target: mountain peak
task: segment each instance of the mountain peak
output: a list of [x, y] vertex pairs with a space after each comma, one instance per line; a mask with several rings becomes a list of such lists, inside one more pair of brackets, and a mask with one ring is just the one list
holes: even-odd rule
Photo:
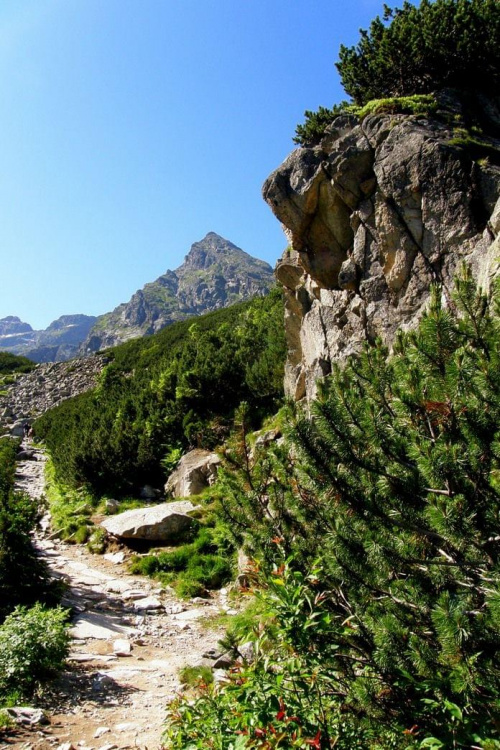
[[15, 316], [6, 316], [0, 320], [0, 335], [10, 335], [29, 332], [33, 330], [30, 324], [23, 322], [19, 317]]
[[88, 353], [117, 344], [128, 339], [157, 332], [171, 323], [218, 309], [249, 298], [266, 294], [274, 284], [273, 270], [269, 264], [251, 256], [228, 240], [211, 231], [201, 240], [193, 243], [181, 266], [173, 271], [169, 270], [155, 281], [147, 284], [133, 295], [129, 302], [120, 305], [111, 312], [99, 318], [97, 323], [82, 346], [82, 351]]
[[207, 269], [215, 264], [224, 263], [224, 259], [229, 262], [233, 263], [237, 260], [253, 262], [259, 262], [232, 243], [214, 232], [209, 232], [203, 239], [197, 242], [193, 243], [189, 252], [186, 256], [183, 265], [175, 272], [178, 274], [189, 268], [196, 270]]

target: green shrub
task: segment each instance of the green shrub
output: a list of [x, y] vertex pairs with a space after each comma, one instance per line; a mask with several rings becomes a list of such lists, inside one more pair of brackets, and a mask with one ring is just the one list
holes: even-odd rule
[[211, 668], [204, 666], [186, 666], [181, 669], [179, 673], [181, 684], [188, 687], [193, 687], [197, 685], [201, 682], [207, 685], [213, 683], [213, 674]]
[[431, 95], [443, 89], [452, 88], [457, 90], [467, 116], [473, 119], [478, 116], [478, 91], [495, 97], [500, 89], [500, 5], [497, 0], [422, 0], [418, 6], [404, 0], [401, 10], [384, 6], [383, 18], [376, 17], [367, 32], [362, 30], [359, 43], [352, 47], [341, 46], [336, 66], [340, 74], [343, 87], [352, 100], [335, 106], [331, 109], [321, 107], [316, 111], [305, 111], [306, 122], [297, 126], [294, 141], [301, 145], [313, 145], [318, 142], [337, 114], [348, 113], [363, 116], [373, 111], [429, 115], [436, 110]]
[[93, 530], [93, 524], [91, 520], [91, 516], [98, 504], [99, 500], [84, 488], [76, 489], [70, 488], [57, 478], [53, 461], [49, 460], [46, 464], [45, 471], [45, 477], [46, 483], [45, 492], [51, 515], [51, 524], [58, 533], [60, 538], [70, 543], [83, 544], [87, 541]]
[[18, 607], [8, 616], [0, 627], [0, 698], [4, 699], [13, 691], [17, 691], [26, 696], [30, 695], [38, 684], [52, 676], [63, 668], [68, 652], [69, 637], [66, 624], [67, 618], [67, 611], [60, 608], [54, 609], [45, 609], [40, 603], [31, 608]]
[[100, 527], [96, 527], [91, 531], [87, 540], [87, 547], [91, 553], [96, 554], [102, 554], [105, 552], [107, 544], [107, 534], [104, 528]]
[[34, 362], [24, 357], [1, 351], [0, 354], [0, 373], [24, 373], [32, 370], [37, 366]]
[[336, 105], [330, 110], [321, 106], [317, 112], [305, 111], [306, 122], [297, 126], [294, 142], [300, 145], [309, 146], [319, 143], [328, 127], [339, 114], [352, 115], [362, 120], [369, 115], [376, 114], [403, 114], [427, 117], [437, 112], [438, 106], [435, 96], [426, 94], [400, 97], [394, 97], [372, 100], [361, 106], [344, 102], [340, 105]]
[[400, 97], [418, 94], [428, 94], [446, 87], [482, 92], [495, 96], [500, 88], [500, 7], [496, 0], [422, 0], [418, 7], [405, 0], [401, 9], [392, 10], [385, 5], [383, 18], [377, 17], [371, 24], [369, 31], [362, 31], [359, 43], [351, 48], [341, 46], [337, 66], [344, 89], [356, 104], [363, 105], [370, 100], [388, 97]]
[[343, 114], [354, 114], [352, 107], [348, 102], [342, 102], [341, 104], [335, 105], [330, 109], [320, 106], [317, 111], [306, 110], [304, 114], [305, 118], [305, 123], [297, 125], [293, 142], [301, 145], [306, 145], [310, 146], [319, 143], [324, 134], [327, 127], [332, 123], [336, 116]]
[[175, 703], [169, 716], [167, 747], [231, 748], [243, 736], [243, 746], [304, 747], [313, 742], [317, 748], [467, 747], [498, 748], [500, 741], [497, 719], [500, 696], [500, 548], [498, 530], [500, 455], [500, 289], [488, 298], [477, 291], [469, 271], [459, 275], [452, 303], [445, 309], [439, 289], [433, 289], [430, 305], [417, 330], [399, 334], [391, 357], [380, 341], [336, 368], [320, 387], [320, 399], [311, 405], [312, 420], [298, 410], [290, 415], [289, 444], [250, 455], [242, 419], [242, 438], [228, 451], [232, 469], [221, 473], [221, 508], [227, 519], [227, 532], [261, 560], [253, 572], [271, 617], [258, 634], [255, 663], [233, 675], [228, 686], [205, 691], [194, 704]]
[[58, 480], [72, 490], [83, 486], [100, 495], [109, 494], [116, 497], [136, 495], [142, 485], [162, 486], [178, 452], [195, 446], [213, 448], [224, 440], [231, 428], [235, 409], [243, 399], [252, 404], [255, 424], [274, 411], [282, 399], [284, 363], [286, 352], [283, 318], [283, 300], [280, 291], [274, 290], [269, 295], [203, 316], [170, 326], [154, 335], [125, 343], [108, 352], [110, 361], [101, 374], [98, 387], [73, 399], [69, 399], [43, 415], [35, 424], [36, 434], [44, 440], [51, 454]]
[[213, 529], [207, 528], [201, 528], [193, 542], [188, 544], [182, 545], [170, 551], [162, 551], [156, 554], [132, 558], [130, 566], [130, 573], [146, 575], [156, 578], [166, 584], [171, 584], [180, 596], [185, 598], [201, 595], [207, 591], [219, 588], [232, 577], [232, 553], [226, 548], [220, 549], [215, 539], [215, 533]]
[[58, 598], [57, 586], [51, 583], [46, 565], [36, 554], [32, 544], [30, 535], [35, 526], [38, 512], [34, 503], [27, 495], [13, 492], [16, 452], [20, 441], [4, 439], [0, 441], [0, 621], [18, 604], [28, 605], [40, 600], [55, 603]]

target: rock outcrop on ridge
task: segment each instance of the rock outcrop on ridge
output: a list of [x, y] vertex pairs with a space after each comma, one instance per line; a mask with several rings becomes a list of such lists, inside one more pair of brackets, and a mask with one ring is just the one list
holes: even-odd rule
[[455, 273], [461, 261], [467, 261], [485, 289], [498, 269], [497, 259], [500, 255], [500, 111], [498, 102], [485, 102], [481, 115], [486, 127], [478, 145], [457, 136], [455, 123], [463, 121], [459, 101], [449, 92], [440, 96], [443, 110], [432, 118], [392, 114], [370, 115], [361, 121], [353, 115], [338, 115], [318, 145], [296, 149], [264, 184], [263, 196], [283, 226], [290, 245], [277, 265], [276, 276], [285, 289], [288, 356], [285, 387], [287, 395], [297, 400], [315, 397], [317, 379], [329, 373], [333, 362], [359, 350], [363, 341], [381, 337], [390, 346], [398, 329], [415, 326], [428, 300], [431, 283], [442, 282], [445, 295], [451, 290]]
[[252, 257], [232, 243], [211, 231], [204, 239], [193, 244], [183, 264], [174, 271], [169, 270], [155, 281], [147, 284], [133, 295], [129, 302], [120, 305], [111, 312], [99, 317], [82, 346], [81, 353], [86, 354], [110, 347], [129, 339], [155, 333], [172, 323], [228, 306], [234, 303], [266, 294], [275, 283], [272, 268], [266, 262]]

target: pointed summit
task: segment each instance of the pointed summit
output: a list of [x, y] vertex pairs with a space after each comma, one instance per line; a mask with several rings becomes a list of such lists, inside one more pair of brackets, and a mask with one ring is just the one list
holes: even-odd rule
[[174, 271], [169, 270], [155, 281], [147, 284], [133, 295], [129, 302], [120, 305], [111, 312], [100, 317], [82, 346], [82, 352], [88, 353], [117, 344], [129, 339], [157, 332], [174, 322], [215, 310], [255, 296], [261, 296], [267, 293], [275, 283], [272, 267], [264, 261], [254, 258], [232, 243], [214, 232], [209, 232], [202, 240], [193, 243], [181, 266]]

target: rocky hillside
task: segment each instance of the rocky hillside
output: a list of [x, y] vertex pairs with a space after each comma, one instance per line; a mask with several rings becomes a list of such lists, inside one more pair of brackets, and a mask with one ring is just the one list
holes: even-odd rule
[[8, 316], [0, 320], [0, 350], [7, 351], [11, 353], [25, 356], [36, 362], [47, 362], [67, 360], [75, 356], [81, 343], [86, 338], [97, 317], [80, 314], [75, 315], [64, 315], [54, 321], [44, 330], [34, 330], [28, 323], [22, 322], [17, 316]]
[[272, 269], [266, 262], [253, 258], [235, 245], [210, 231], [204, 239], [193, 244], [183, 264], [174, 271], [169, 270], [155, 281], [147, 284], [133, 295], [129, 302], [120, 305], [111, 312], [99, 317], [82, 346], [81, 353], [87, 354], [133, 338], [154, 333], [171, 324], [189, 317], [218, 309], [249, 298], [267, 293], [274, 283]]
[[19, 376], [0, 396], [0, 435], [7, 434], [19, 436], [23, 435], [23, 425], [27, 422], [31, 422], [37, 417], [63, 401], [86, 391], [96, 385], [98, 376], [107, 362], [104, 356], [98, 355], [69, 362], [39, 364], [33, 371]]
[[380, 336], [390, 345], [398, 329], [414, 326], [427, 303], [431, 282], [441, 282], [447, 294], [460, 261], [467, 261], [485, 288], [491, 275], [497, 272], [500, 249], [500, 102], [485, 101], [478, 119], [482, 129], [465, 130], [466, 118], [458, 100], [450, 92], [439, 96], [440, 110], [431, 118], [393, 114], [373, 114], [361, 120], [353, 115], [338, 115], [318, 145], [296, 149], [268, 179], [263, 188], [264, 198], [284, 227], [290, 245], [277, 267], [277, 278], [285, 286], [288, 353], [286, 372], [286, 393], [294, 399], [313, 398], [317, 378], [330, 373], [332, 363], [359, 349], [363, 341]]

